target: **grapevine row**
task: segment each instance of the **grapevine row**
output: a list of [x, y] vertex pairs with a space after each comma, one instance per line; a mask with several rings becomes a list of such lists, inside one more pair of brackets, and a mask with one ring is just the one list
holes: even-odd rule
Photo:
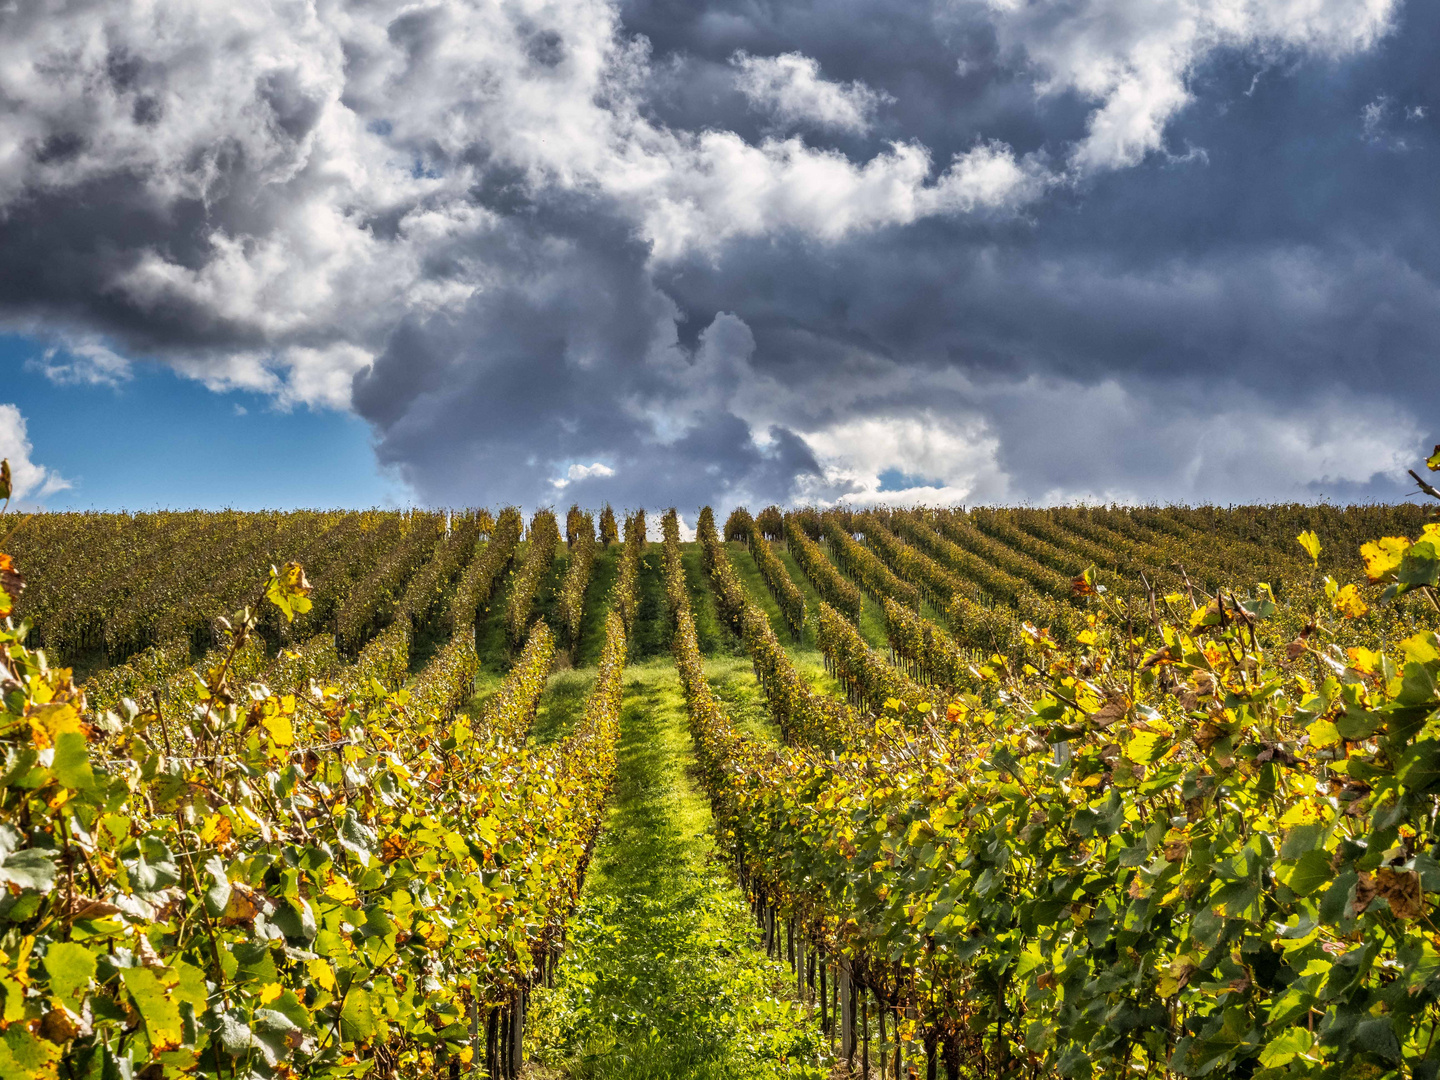
[[[859, 726], [856, 716], [845, 704], [813, 690], [799, 673], [773, 631], [768, 617], [750, 598], [734, 570], [715, 527], [712, 510], [707, 506], [698, 517], [696, 535], [702, 547], [703, 561], [717, 599], [719, 611], [741, 639], [752, 661], [755, 674], [769, 705], [773, 719], [787, 742], [826, 746], [845, 745]], [[678, 559], [678, 530], [673, 544]]]
[[802, 636], [806, 618], [806, 607], [804, 597], [782, 560], [778, 557], [758, 526], [742, 507], [730, 514], [725, 527], [726, 540], [737, 539], [746, 543], [759, 571], [775, 599], [796, 640]]
[[554, 513], [547, 509], [542, 509], [533, 514], [527, 534], [527, 548], [520, 567], [512, 576], [510, 593], [505, 614], [505, 625], [508, 639], [513, 647], [518, 647], [528, 633], [532, 621], [534, 605], [545, 579], [552, 571], [560, 537]]
[[523, 520], [518, 509], [511, 507], [502, 511], [492, 528], [490, 538], [481, 553], [473, 559], [459, 580], [444, 619], [446, 629], [453, 634], [461, 627], [478, 622], [504, 573], [513, 561], [523, 525]]
[[858, 625], [860, 619], [862, 598], [859, 589], [844, 578], [819, 546], [805, 531], [796, 515], [785, 515], [783, 527], [788, 550], [816, 590], [820, 598]]

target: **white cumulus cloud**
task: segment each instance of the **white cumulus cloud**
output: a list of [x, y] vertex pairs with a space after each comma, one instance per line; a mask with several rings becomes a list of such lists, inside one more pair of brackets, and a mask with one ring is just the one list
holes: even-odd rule
[[1073, 164], [1083, 172], [1132, 166], [1163, 146], [1165, 124], [1192, 100], [1188, 80], [1201, 61], [1219, 49], [1241, 49], [1261, 54], [1290, 53], [1337, 57], [1367, 49], [1389, 30], [1400, 0], [1063, 0], [987, 0], [1003, 47], [1023, 52], [1034, 66], [1037, 86], [1042, 94], [1073, 92], [1098, 104], [1088, 118], [1088, 133], [1073, 150]]
[[616, 475], [616, 470], [609, 466], [599, 462], [588, 465], [576, 464], [570, 465], [564, 477], [551, 481], [552, 485], [557, 489], [563, 489], [573, 482], [596, 478], [608, 478]]
[[822, 78], [817, 60], [794, 51], [771, 57], [752, 56], [742, 50], [732, 57], [737, 87], [755, 107], [769, 112], [783, 125], [807, 123], [820, 128], [862, 134], [870, 128], [874, 112], [880, 105], [893, 100], [888, 94], [874, 90], [860, 81], [841, 83]]
[[71, 483], [55, 471], [32, 460], [33, 447], [28, 435], [26, 420], [16, 405], [0, 403], [0, 458], [9, 459], [12, 477], [12, 505], [35, 508], [49, 496], [71, 487]]

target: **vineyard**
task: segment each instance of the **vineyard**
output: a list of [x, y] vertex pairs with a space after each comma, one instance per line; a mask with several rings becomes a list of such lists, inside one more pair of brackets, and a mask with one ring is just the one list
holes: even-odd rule
[[1440, 530], [1422, 505], [1233, 508], [803, 509], [682, 515], [542, 510], [7, 515], [0, 581], [4, 771], [0, 839], [0, 1078], [522, 1077], [1440, 1077]]

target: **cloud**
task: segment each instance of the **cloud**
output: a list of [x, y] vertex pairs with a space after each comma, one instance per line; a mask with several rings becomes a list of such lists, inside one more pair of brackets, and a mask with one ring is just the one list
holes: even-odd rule
[[812, 58], [793, 52], [771, 57], [753, 57], [742, 50], [732, 56], [731, 63], [736, 69], [736, 85], [753, 106], [771, 113], [784, 126], [809, 124], [819, 128], [862, 134], [869, 130], [874, 112], [882, 105], [893, 100], [890, 95], [873, 90], [861, 82], [839, 83], [821, 78], [819, 64]]
[[1032, 3], [1027, 0], [988, 0], [989, 11], [1003, 48], [1021, 52], [1035, 68], [1037, 89], [1045, 96], [1071, 92], [1098, 106], [1087, 116], [1085, 136], [1076, 144], [1070, 159], [1081, 172], [1130, 167], [1163, 146], [1166, 126], [1194, 98], [1188, 80], [1209, 54], [1224, 50], [1242, 50], [1261, 55], [1290, 54], [1338, 58], [1371, 48], [1391, 27], [1400, 0], [1104, 0], [1079, 0], [1073, 3]]
[[28, 436], [26, 420], [14, 404], [0, 404], [0, 458], [9, 459], [12, 479], [12, 506], [24, 509], [40, 509], [47, 497], [72, 486], [70, 482], [52, 469], [32, 461], [33, 447]]
[[78, 338], [46, 349], [38, 356], [27, 360], [25, 366], [27, 370], [38, 372], [57, 385], [92, 385], [116, 387], [132, 378], [132, 367], [129, 360], [97, 340]]
[[588, 480], [594, 478], [606, 478], [615, 476], [615, 469], [599, 462], [588, 465], [574, 464], [570, 465], [564, 477], [550, 481], [556, 489], [563, 489], [573, 482]]
[[[1397, 0], [1085, 0], [899, 5], [857, 0], [811, 5], [565, 0], [544, 4], [310, 7], [78, 1], [10, 12], [0, 53], [0, 318], [71, 344], [36, 362], [55, 382], [122, 380], [132, 359], [160, 361], [216, 390], [267, 394], [277, 406], [352, 409], [372, 426], [378, 460], [430, 503], [573, 500], [647, 506], [800, 500], [1311, 497], [1327, 481], [1348, 494], [1395, 494], [1394, 462], [1423, 443], [1421, 418], [1440, 406], [1427, 374], [1440, 339], [1434, 152], [1414, 126], [1407, 155], [1365, 153], [1355, 138], [1367, 102], [1429, 101], [1440, 89], [1429, 52], [1440, 16]], [[1341, 422], [1347, 398], [1363, 403], [1348, 437]]]

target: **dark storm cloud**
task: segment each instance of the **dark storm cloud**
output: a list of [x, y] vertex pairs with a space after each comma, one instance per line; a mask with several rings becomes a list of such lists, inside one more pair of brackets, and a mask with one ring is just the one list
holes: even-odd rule
[[1440, 207], [1437, 202], [1440, 9], [1328, 0], [1276, 25], [1269, 7], [1195, 31], [1185, 4], [1111, 5], [1095, 20], [1088, 0], [1007, 8], [849, 0], [810, 4], [579, 0], [512, 12], [444, 2], [394, 15], [372, 5], [331, 26], [299, 11], [250, 21], [170, 0], [171, 38], [156, 39], [124, 5], [0, 12], [0, 177], [0, 317], [70, 340], [73, 360], [54, 362], [56, 381], [123, 378], [96, 338], [212, 382], [266, 389], [283, 401], [351, 407], [374, 426], [378, 456], [429, 502], [698, 504], [879, 495], [883, 477], [926, 477], [928, 497], [977, 499], [1391, 497], [1428, 438], [1440, 396], [1430, 375], [1440, 338]]

